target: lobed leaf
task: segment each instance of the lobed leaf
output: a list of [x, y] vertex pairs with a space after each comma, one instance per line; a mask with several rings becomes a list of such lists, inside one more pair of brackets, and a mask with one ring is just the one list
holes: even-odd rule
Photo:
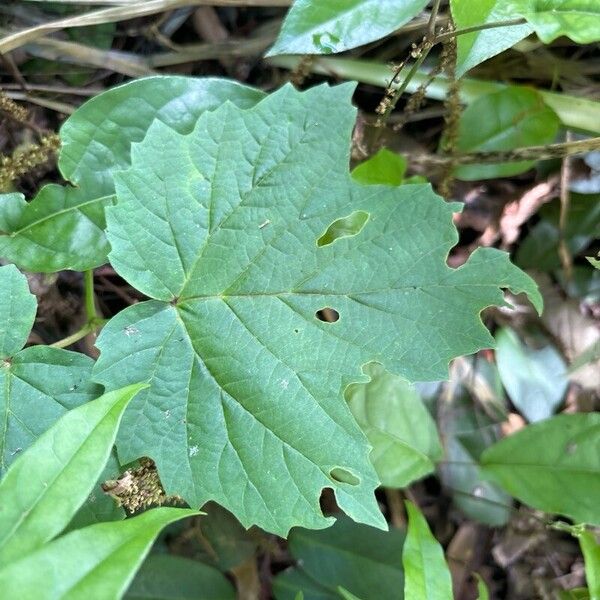
[[481, 474], [496, 482], [515, 497], [533, 507], [546, 512], [562, 514], [584, 523], [600, 524], [600, 511], [597, 500], [600, 494], [600, 456], [597, 451], [597, 444], [600, 433], [600, 413], [564, 414], [533, 424], [506, 438], [485, 450], [481, 457]]
[[[368, 458], [369, 447], [341, 395], [347, 384], [361, 379], [361, 365], [374, 360], [411, 381], [445, 378], [449, 359], [494, 343], [478, 316], [484, 307], [504, 303], [501, 287], [527, 292], [539, 309], [542, 301], [532, 280], [510, 263], [505, 252], [480, 248], [460, 270], [447, 267], [446, 256], [458, 237], [450, 219], [456, 208], [433, 194], [429, 186], [363, 186], [353, 181], [348, 171], [350, 138], [356, 113], [350, 104], [353, 84], [332, 88], [321, 86], [302, 93], [287, 86], [245, 111], [229, 103], [200, 117], [190, 135], [181, 135], [156, 120], [143, 142], [133, 147], [131, 168], [117, 175], [118, 204], [107, 211], [111, 264], [127, 281], [154, 299], [125, 309], [105, 327], [97, 342], [102, 354], [95, 367], [95, 380], [113, 389], [140, 378], [150, 383], [128, 410], [117, 446], [122, 463], [147, 455], [156, 461], [166, 492], [183, 496], [193, 507], [213, 499], [235, 514], [245, 527], [254, 524], [284, 536], [293, 524], [318, 529], [332, 523], [319, 510], [318, 497], [325, 486], [333, 489], [339, 506], [356, 520], [381, 527], [386, 526], [373, 494], [378, 481]], [[359, 210], [370, 215], [360, 232], [321, 246], [317, 243], [330, 224]], [[317, 317], [324, 307], [338, 312], [336, 322], [323, 322]]]
[[378, 40], [392, 33], [410, 20], [426, 7], [428, 0], [295, 0], [285, 19], [280, 33], [274, 45], [266, 55], [273, 56], [281, 54], [328, 54], [340, 52]]
[[78, 600], [88, 598], [121, 598], [160, 530], [172, 522], [198, 514], [194, 510], [171, 508], [157, 508], [127, 520], [93, 525], [67, 534], [45, 545], [36, 551], [7, 565], [0, 569], [0, 588], [7, 597], [22, 600]]
[[[100, 398], [68, 412], [47, 431], [23, 454], [16, 459], [0, 482], [0, 564], [6, 565], [41, 547], [62, 531], [83, 503], [104, 467], [113, 445], [122, 414], [127, 404], [143, 386], [134, 385], [122, 390], [108, 393]], [[6, 575], [0, 581], [9, 582], [10, 576]], [[0, 582], [0, 589], [8, 590]]]

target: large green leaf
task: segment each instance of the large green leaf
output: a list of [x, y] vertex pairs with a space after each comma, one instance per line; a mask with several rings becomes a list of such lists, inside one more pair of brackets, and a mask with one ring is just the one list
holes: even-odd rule
[[22, 600], [54, 600], [115, 599], [121, 598], [161, 529], [170, 523], [199, 513], [188, 509], [157, 508], [127, 520], [93, 525], [67, 534], [45, 545], [36, 551], [0, 569], [0, 588], [6, 597]]
[[551, 344], [538, 349], [525, 346], [512, 329], [503, 328], [496, 335], [496, 359], [502, 382], [513, 403], [528, 421], [533, 422], [551, 417], [559, 406], [568, 386], [567, 366], [560, 354]]
[[114, 202], [113, 172], [129, 165], [131, 144], [142, 140], [151, 123], [157, 119], [181, 133], [189, 133], [200, 114], [229, 101], [242, 107], [252, 106], [264, 96], [263, 92], [221, 79], [197, 79], [175, 76], [157, 76], [133, 81], [100, 94], [82, 105], [63, 125], [60, 132], [62, 145], [58, 163], [62, 176], [77, 186], [46, 185], [29, 204], [20, 193], [0, 195], [0, 255], [30, 271], [39, 272], [53, 272], [63, 269], [86, 270], [105, 263], [109, 246], [105, 236], [105, 208]]
[[345, 395], [355, 419], [366, 435], [373, 448], [370, 457], [383, 486], [402, 488], [434, 471], [436, 462], [442, 458], [442, 449], [434, 421], [414, 388], [404, 380], [385, 371], [380, 365], [372, 364], [366, 366], [363, 370], [372, 380], [367, 383], [353, 384], [347, 388]]
[[452, 583], [449, 569], [444, 557], [444, 553], [442, 547], [432, 534], [424, 517], [416, 506], [407, 501], [406, 506], [408, 518], [408, 529], [402, 553], [402, 562], [405, 574], [404, 596], [408, 599], [433, 600], [453, 600]]
[[[459, 78], [473, 67], [509, 48], [533, 32], [531, 25], [525, 24], [487, 29], [457, 36], [457, 57], [456, 73]], [[506, 0], [460, 0], [450, 0], [452, 15], [456, 29], [464, 29], [485, 24], [506, 21], [520, 16], [507, 9]]]
[[146, 559], [128, 590], [125, 596], [125, 600], [235, 600], [235, 590], [231, 583], [216, 569], [193, 560], [171, 555], [152, 555]]
[[62, 531], [83, 503], [104, 467], [110, 453], [123, 412], [131, 398], [142, 388], [139, 384], [121, 390], [108, 393], [98, 399], [70, 411], [63, 416], [24, 453], [15, 460], [0, 483], [0, 564], [7, 564], [39, 548]]
[[[542, 300], [532, 280], [512, 265], [506, 254], [492, 249], [479, 249], [461, 269], [449, 269], [445, 258], [458, 236], [450, 221], [457, 206], [446, 204], [425, 185], [395, 187], [358, 185], [348, 173], [350, 138], [356, 112], [351, 106], [352, 83], [333, 88], [322, 86], [300, 93], [288, 85], [246, 111], [229, 104], [202, 115], [191, 135], [181, 135], [156, 120], [143, 143], [133, 146], [132, 167], [117, 176], [118, 204], [107, 211], [111, 263], [123, 277], [154, 300], [131, 306], [111, 320], [96, 342], [102, 353], [95, 367], [96, 380], [113, 389], [139, 378], [152, 384], [129, 409], [117, 444], [122, 463], [146, 454], [155, 460], [167, 492], [179, 494], [195, 507], [212, 498], [235, 514], [245, 527], [253, 523], [284, 536], [293, 524], [317, 529], [330, 524], [317, 505], [322, 488], [333, 488], [339, 506], [356, 520], [385, 527], [373, 494], [378, 482], [368, 458], [368, 446], [341, 394], [348, 383], [361, 379], [361, 365], [374, 360], [412, 381], [445, 378], [449, 359], [494, 343], [478, 316], [483, 307], [504, 303], [501, 286], [528, 292], [539, 308]], [[357, 210], [371, 215], [359, 233], [320, 247], [317, 242], [330, 223]], [[336, 322], [322, 322], [317, 315], [325, 307], [341, 315]]]
[[600, 413], [564, 414], [533, 424], [495, 444], [483, 452], [481, 459], [482, 474], [495, 481], [517, 498], [535, 508], [546, 512], [563, 514], [585, 523], [600, 524], [600, 507], [597, 500], [600, 495], [600, 455], [597, 450], [600, 431]]
[[549, 43], [562, 36], [566, 36], [580, 44], [588, 44], [600, 40], [600, 3], [596, 0], [508, 0], [507, 9], [517, 15], [523, 16], [534, 29], [540, 39], [545, 43]]
[[289, 538], [289, 548], [293, 556], [299, 563], [299, 568], [287, 571], [275, 579], [274, 589], [277, 600], [291, 600], [298, 591], [304, 591], [307, 600], [319, 598], [339, 598], [338, 589], [342, 588], [364, 600], [380, 600], [384, 598], [402, 599], [404, 582], [401, 564], [403, 533], [395, 529], [385, 532], [354, 523], [346, 518], [340, 518], [332, 527], [321, 531], [311, 531], [298, 528], [291, 530]]
[[406, 23], [424, 9], [429, 0], [295, 0], [284, 22], [277, 41], [269, 51], [267, 57], [282, 54], [328, 54], [341, 52], [385, 37]]
[[0, 328], [0, 477], [19, 454], [29, 446], [65, 412], [101, 394], [101, 387], [90, 382], [93, 361], [87, 356], [63, 350], [41, 346], [20, 350], [26, 341], [35, 317], [37, 305], [35, 298], [29, 291], [26, 278], [12, 265], [0, 267], [0, 308], [2, 315]]
[[[509, 88], [479, 98], [465, 109], [460, 120], [457, 150], [462, 153], [490, 151], [505, 151], [527, 146], [549, 144], [556, 138], [560, 123], [558, 116], [544, 102], [539, 93], [532, 89]], [[455, 171], [456, 177], [463, 180], [474, 180], [510, 176], [526, 171], [534, 165], [534, 161], [515, 162], [495, 164], [467, 165], [458, 167]]]

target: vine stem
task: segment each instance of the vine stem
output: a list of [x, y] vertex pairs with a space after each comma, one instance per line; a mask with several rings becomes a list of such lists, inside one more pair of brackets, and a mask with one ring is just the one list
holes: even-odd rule
[[79, 330], [68, 336], [50, 345], [51, 347], [60, 348], [65, 348], [77, 342], [85, 337], [89, 334], [95, 332], [108, 321], [99, 317], [96, 307], [94, 288], [94, 275], [93, 270], [84, 271], [84, 304], [87, 321]]
[[59, 348], [64, 348], [68, 347], [82, 339], [91, 333], [92, 333], [104, 325], [109, 320], [101, 319], [96, 319], [92, 322], [88, 322], [77, 331], [74, 333], [50, 345], [50, 347]]
[[98, 319], [96, 308], [94, 289], [94, 275], [93, 270], [84, 271], [84, 294], [85, 310], [88, 322], [91, 323]]
[[440, 34], [434, 38], [435, 43], [443, 42], [454, 37], [488, 29], [513, 26], [517, 25], [526, 24], [526, 19], [522, 18], [517, 18], [509, 20], [493, 22], [483, 24], [455, 30]]

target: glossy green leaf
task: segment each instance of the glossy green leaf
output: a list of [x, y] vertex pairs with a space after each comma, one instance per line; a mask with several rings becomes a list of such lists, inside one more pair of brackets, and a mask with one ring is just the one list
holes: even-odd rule
[[250, 107], [264, 96], [263, 92], [221, 79], [198, 79], [175, 76], [159, 76], [137, 80], [109, 90], [84, 103], [63, 125], [60, 132], [62, 143], [59, 159], [59, 167], [63, 176], [77, 187], [49, 185], [43, 187], [31, 202], [27, 203], [21, 194], [0, 194], [0, 255], [32, 272], [51, 272], [67, 269], [84, 271], [103, 264], [109, 249], [105, 234], [105, 208], [114, 202], [113, 172], [129, 165], [131, 144], [142, 140], [152, 122], [157, 119], [181, 133], [188, 133], [201, 113], [213, 109], [228, 101], [243, 107]]
[[173, 555], [151, 555], [144, 562], [125, 595], [125, 600], [235, 600], [236, 596], [234, 588], [230, 582], [216, 569], [193, 560]]
[[600, 3], [596, 0], [508, 0], [507, 9], [513, 13], [524, 17], [533, 28], [540, 39], [547, 44], [562, 36], [568, 37], [575, 42], [581, 44], [589, 44], [600, 40]]
[[295, 0], [285, 19], [279, 36], [275, 44], [269, 51], [267, 57], [282, 54], [328, 54], [340, 52], [378, 40], [394, 32], [424, 9], [429, 0]]
[[360, 183], [367, 184], [399, 185], [403, 183], [407, 165], [406, 159], [402, 156], [383, 148], [374, 155], [354, 168], [352, 172], [352, 176], [354, 180]]
[[338, 598], [340, 587], [363, 600], [379, 600], [390, 597], [402, 600], [404, 581], [401, 563], [402, 547], [404, 536], [399, 530], [393, 529], [387, 532], [354, 523], [346, 518], [340, 518], [332, 527], [321, 531], [313, 531], [296, 528], [290, 532], [289, 547], [293, 557], [299, 562], [299, 568], [285, 572], [275, 579], [274, 586], [277, 600], [291, 600], [298, 591], [304, 591], [306, 600]]
[[578, 537], [581, 549], [584, 557], [585, 565], [585, 571], [588, 590], [591, 600], [600, 600], [600, 544], [595, 534], [587, 529], [579, 533]]
[[30, 293], [26, 277], [18, 271], [14, 265], [0, 266], [0, 308], [2, 315], [0, 328], [0, 478], [9, 465], [65, 412], [98, 396], [101, 392], [101, 387], [90, 382], [93, 361], [84, 355], [44, 346], [38, 346], [20, 350], [27, 340], [36, 313], [37, 305], [35, 297]]
[[563, 514], [583, 523], [600, 524], [600, 508], [596, 499], [600, 496], [600, 455], [597, 451], [597, 444], [600, 433], [600, 413], [564, 414], [533, 424], [502, 440], [484, 451], [481, 457], [482, 474], [496, 482], [521, 501], [537, 509], [551, 513]]
[[412, 482], [434, 471], [436, 462], [442, 458], [442, 450], [435, 424], [416, 390], [404, 380], [384, 370], [381, 365], [371, 364], [362, 369], [372, 379], [367, 383], [353, 384], [347, 388], [345, 395], [353, 415], [373, 447], [370, 457], [382, 484], [387, 487], [406, 487]]
[[24, 346], [27, 340], [36, 315], [37, 305], [35, 297], [30, 293], [27, 280], [14, 265], [0, 266], [0, 311], [2, 315], [0, 322], [0, 359], [5, 359], [12, 356]]
[[444, 553], [442, 547], [432, 534], [424, 517], [416, 506], [409, 501], [405, 503], [408, 516], [408, 530], [402, 553], [402, 562], [405, 574], [404, 596], [408, 599], [417, 598], [424, 600], [453, 600], [452, 583], [449, 569], [444, 557]]
[[[457, 36], [457, 57], [456, 73], [459, 78], [475, 66], [509, 48], [530, 34], [533, 30], [529, 24], [521, 24], [482, 30]], [[453, 20], [457, 30], [464, 29], [485, 24], [506, 21], [519, 17], [507, 8], [506, 0], [454, 0], [450, 1]]]
[[[442, 379], [452, 356], [473, 352], [494, 342], [478, 316], [485, 306], [504, 303], [500, 287], [528, 292], [539, 308], [541, 299], [533, 280], [510, 264], [506, 254], [493, 249], [479, 249], [461, 269], [449, 269], [445, 257], [458, 238], [450, 219], [457, 208], [434, 195], [429, 186], [361, 186], [348, 173], [350, 139], [356, 111], [350, 105], [353, 84], [333, 88], [322, 86], [300, 93], [288, 85], [247, 111], [229, 104], [201, 116], [194, 131], [185, 137], [156, 120], [142, 144], [134, 145], [132, 167], [117, 176], [118, 204], [107, 211], [111, 264], [127, 281], [155, 300], [136, 304], [117, 315], [103, 330], [96, 344], [102, 352], [95, 368], [96, 380], [113, 389], [139, 377], [151, 383], [127, 412], [117, 447], [122, 463], [146, 455], [155, 459], [166, 491], [181, 495], [193, 507], [212, 499], [231, 511], [246, 526], [255, 524], [284, 536], [294, 524], [318, 529], [331, 523], [321, 512], [317, 501], [324, 486], [334, 489], [339, 507], [358, 521], [385, 526], [373, 494], [378, 481], [368, 458], [369, 448], [341, 394], [348, 383], [361, 379], [361, 364], [375, 360], [410, 380]], [[317, 241], [332, 222], [357, 210], [371, 215], [359, 234], [319, 247]], [[335, 323], [320, 322], [317, 312], [329, 306], [341, 316]], [[441, 318], [450, 310], [457, 318]]]
[[22, 600], [76, 600], [88, 598], [108, 599], [121, 598], [161, 529], [174, 521], [198, 514], [194, 510], [171, 508], [157, 508], [127, 520], [93, 525], [67, 534], [45, 545], [36, 551], [0, 569], [0, 588], [7, 597]]
[[16, 560], [37, 549], [61, 532], [69, 522], [88, 495], [108, 459], [124, 409], [133, 396], [142, 388], [139, 384], [110, 393], [66, 413], [25, 452], [16, 459], [0, 482], [0, 531], [0, 565]]
[[[505, 151], [528, 146], [548, 144], [555, 140], [560, 124], [559, 119], [552, 109], [547, 106], [538, 92], [532, 89], [511, 88], [480, 97], [466, 108], [460, 120], [457, 150], [462, 153], [490, 151]], [[535, 164], [532, 160], [495, 164], [465, 165], [458, 167], [455, 171], [456, 177], [463, 180], [475, 180], [511, 176], [528, 170]]]
[[513, 329], [503, 328], [496, 335], [496, 359], [502, 382], [513, 403], [522, 415], [530, 422], [538, 421], [551, 417], [559, 406], [568, 387], [567, 366], [557, 349], [550, 344], [538, 349], [529, 347], [523, 344]]

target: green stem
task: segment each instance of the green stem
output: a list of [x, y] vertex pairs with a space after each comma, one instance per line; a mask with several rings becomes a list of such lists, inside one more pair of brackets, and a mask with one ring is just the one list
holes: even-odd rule
[[59, 348], [66, 348], [77, 342], [85, 337], [89, 334], [92, 333], [104, 325], [108, 320], [96, 319], [92, 322], [87, 323], [76, 332], [50, 345], [50, 347]]
[[93, 270], [84, 271], [84, 293], [85, 309], [88, 323], [93, 323], [98, 317], [96, 309], [94, 289], [94, 277]]
[[456, 30], [447, 32], [439, 35], [435, 37], [435, 43], [442, 42], [457, 36], [475, 32], [495, 28], [505, 27], [526, 24], [526, 19], [522, 18], [513, 19], [504, 21], [492, 22], [487, 23]]
[[[547, 105], [557, 113], [563, 124], [567, 127], [600, 135], [600, 102], [559, 93], [538, 90]], [[332, 57], [319, 57], [311, 65], [312, 72], [347, 80], [353, 80], [385, 88], [389, 83], [390, 71], [388, 66], [371, 61]], [[460, 94], [462, 103], [470, 104], [482, 96], [509, 88], [523, 89], [523, 86], [512, 86], [500, 83], [467, 78], [462, 78]], [[438, 75], [427, 88], [426, 93], [428, 98], [444, 101], [450, 83], [448, 79]], [[272, 65], [290, 69], [296, 66], [298, 58], [291, 56], [278, 56], [267, 59]], [[424, 82], [428, 79], [428, 73], [420, 70], [406, 86], [406, 91], [411, 94]]]

